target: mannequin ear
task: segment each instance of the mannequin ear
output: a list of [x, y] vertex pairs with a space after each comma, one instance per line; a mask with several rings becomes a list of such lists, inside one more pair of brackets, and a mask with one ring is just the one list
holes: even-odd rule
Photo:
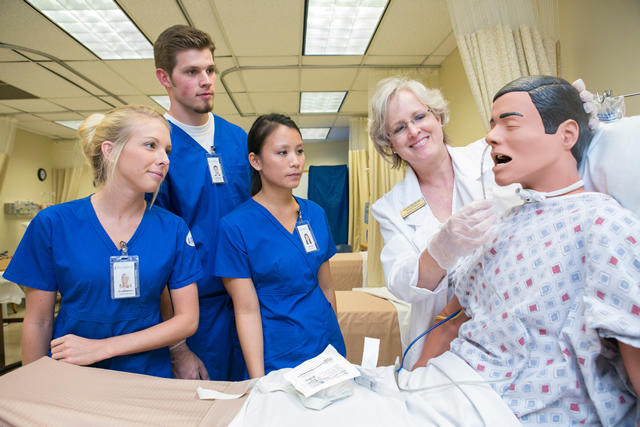
[[164, 87], [168, 89], [172, 87], [172, 84], [170, 76], [166, 71], [160, 68], [156, 68], [156, 75], [159, 81]]
[[580, 128], [576, 121], [572, 119], [568, 119], [559, 126], [556, 133], [562, 137], [562, 143], [565, 150], [570, 151], [577, 142], [579, 137]]
[[252, 167], [257, 171], [260, 171], [261, 169], [260, 159], [259, 158], [255, 153], [251, 152], [250, 154], [249, 152], [249, 162]]

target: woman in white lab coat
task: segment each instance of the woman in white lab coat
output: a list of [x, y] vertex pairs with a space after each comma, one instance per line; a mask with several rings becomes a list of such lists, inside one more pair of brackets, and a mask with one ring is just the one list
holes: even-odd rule
[[[447, 278], [446, 270], [456, 265], [457, 256], [466, 254], [449, 248], [447, 236], [435, 236], [442, 228], [444, 232], [456, 225], [454, 220], [464, 221], [478, 217], [478, 222], [470, 225], [471, 235], [478, 237], [471, 246], [466, 248], [468, 253], [485, 242], [490, 233], [485, 231], [493, 210], [488, 203], [482, 202], [463, 207], [470, 202], [493, 198], [499, 211], [523, 202], [515, 194], [515, 188], [500, 188], [496, 186], [491, 169], [494, 165], [489, 152], [484, 157], [483, 174], [485, 197], [481, 177], [481, 162], [483, 151], [487, 145], [482, 139], [464, 147], [452, 147], [448, 145], [444, 127], [448, 121], [447, 103], [439, 90], [426, 88], [422, 83], [403, 77], [391, 77], [380, 82], [372, 101], [372, 118], [369, 125], [369, 134], [378, 152], [396, 168], [407, 164], [405, 179], [397, 184], [391, 191], [373, 204], [372, 214], [379, 223], [385, 245], [380, 255], [388, 289], [395, 296], [412, 304], [410, 332], [403, 331], [403, 349], [433, 323], [434, 319], [444, 308], [452, 294]], [[408, 352], [403, 367], [411, 369], [421, 354], [424, 341], [422, 337]], [[440, 279], [436, 289], [426, 289], [422, 286], [435, 280]], [[473, 228], [482, 228], [478, 234], [473, 234]], [[432, 239], [431, 251], [426, 249]], [[442, 227], [451, 218], [449, 226]], [[445, 254], [434, 254], [443, 250]]]

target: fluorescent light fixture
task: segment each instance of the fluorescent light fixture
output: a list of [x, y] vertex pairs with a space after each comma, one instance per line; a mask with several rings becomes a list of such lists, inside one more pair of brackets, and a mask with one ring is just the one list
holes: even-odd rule
[[170, 110], [171, 103], [170, 102], [170, 97], [166, 95], [163, 95], [159, 96], [150, 96], [150, 98], [160, 105], [166, 110]]
[[153, 48], [150, 43], [129, 18], [113, 0], [26, 0], [34, 7], [103, 60], [120, 59], [146, 59], [153, 58]]
[[338, 112], [347, 93], [348, 92], [302, 92], [300, 100], [300, 113], [336, 113]]
[[325, 140], [331, 128], [302, 128], [300, 129], [302, 136], [302, 140]]
[[304, 55], [363, 55], [367, 48], [389, 0], [307, 0], [305, 28], [305, 36]]
[[76, 130], [77, 130], [84, 121], [85, 120], [74, 120], [70, 121], [53, 121], [56, 123], [71, 129]]

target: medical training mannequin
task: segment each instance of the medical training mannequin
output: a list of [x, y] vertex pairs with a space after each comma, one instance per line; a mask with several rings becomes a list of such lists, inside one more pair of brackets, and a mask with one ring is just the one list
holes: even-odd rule
[[336, 299], [328, 261], [337, 252], [324, 211], [316, 203], [294, 197], [291, 191], [298, 186], [303, 172], [305, 159], [300, 131], [289, 117], [278, 114], [260, 116], [254, 123], [248, 135], [249, 162], [253, 168], [252, 187], [252, 198], [221, 220], [216, 243], [218, 248], [214, 273], [221, 278], [232, 299], [239, 338], [250, 378], [260, 377], [274, 370], [293, 367], [319, 354], [330, 344], [345, 357], [346, 349], [337, 319]]
[[[164, 30], [153, 45], [157, 78], [166, 89], [172, 105], [165, 116], [171, 125], [172, 165], [157, 197], [157, 204], [184, 219], [192, 231], [199, 258], [206, 273], [198, 283], [200, 315], [199, 328], [186, 342], [175, 343], [171, 351], [175, 377], [186, 379], [243, 380], [245, 368], [237, 335], [229, 296], [219, 277], [212, 275], [213, 263], [216, 256], [216, 232], [219, 220], [249, 198], [250, 182], [246, 131], [212, 113], [215, 91], [216, 76], [213, 55], [215, 48], [209, 34], [186, 25], [177, 25]], [[171, 318], [171, 300], [163, 297], [163, 318]]]
[[[462, 224], [473, 228], [472, 232], [489, 237], [486, 232], [496, 219], [491, 203], [483, 200], [480, 159], [487, 145], [482, 139], [465, 147], [452, 147], [447, 144], [448, 138], [444, 130], [448, 121], [447, 103], [439, 90], [426, 88], [421, 82], [398, 76], [381, 81], [372, 100], [372, 118], [369, 124], [369, 133], [378, 153], [396, 168], [407, 165], [405, 179], [372, 205], [372, 214], [380, 225], [380, 230], [385, 243], [381, 253], [381, 260], [388, 290], [397, 297], [411, 303], [411, 324], [408, 338], [403, 334], [403, 348], [433, 324], [434, 317], [442, 310], [452, 296], [446, 271], [436, 263], [427, 248], [427, 243], [453, 214], [451, 223]], [[523, 202], [513, 194], [515, 189], [500, 189], [495, 184], [491, 170], [492, 164], [490, 155], [484, 157], [484, 180], [489, 196], [499, 201], [502, 210]], [[420, 339], [410, 350], [405, 359], [406, 366], [412, 366], [420, 355], [424, 339]], [[438, 279], [437, 285], [429, 289], [425, 286], [434, 279]], [[454, 265], [443, 265], [448, 269]]]
[[[198, 299], [196, 282], [203, 274], [189, 230], [180, 218], [145, 201], [145, 193], [156, 193], [167, 172], [171, 147], [168, 123], [156, 110], [145, 106], [122, 106], [104, 115], [95, 114], [86, 119], [78, 130], [79, 142], [92, 168], [95, 182], [102, 187], [90, 197], [52, 206], [38, 213], [31, 222], [3, 277], [26, 287], [26, 312], [22, 332], [22, 356], [24, 365], [50, 354], [53, 359], [67, 363], [172, 378], [169, 345], [194, 334], [198, 324]], [[160, 312], [161, 296], [167, 285], [173, 299], [175, 316], [163, 323]], [[60, 310], [54, 322], [54, 309], [58, 290], [62, 297]], [[132, 258], [137, 258], [137, 264], [133, 266]]]
[[455, 296], [441, 314], [450, 315], [462, 307], [464, 314], [434, 330], [427, 339], [421, 357], [413, 369], [427, 365], [430, 359], [448, 350], [462, 359], [488, 381], [506, 379], [491, 385], [523, 423], [634, 425], [640, 420], [637, 391], [640, 386], [640, 296], [638, 292], [640, 248], [640, 217], [621, 207], [611, 196], [584, 191], [577, 168], [589, 140], [588, 117], [584, 111], [577, 91], [563, 79], [546, 76], [530, 76], [515, 80], [501, 89], [494, 98], [490, 131], [485, 140], [491, 145], [496, 183], [500, 185], [521, 183], [526, 204], [505, 212], [499, 222], [496, 237], [461, 263], [454, 274]]

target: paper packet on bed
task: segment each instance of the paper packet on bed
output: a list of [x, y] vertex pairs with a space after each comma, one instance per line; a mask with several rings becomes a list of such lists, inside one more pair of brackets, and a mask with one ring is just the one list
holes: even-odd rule
[[306, 397], [313, 395], [319, 392], [342, 382], [360, 376], [359, 372], [355, 367], [336, 351], [332, 345], [329, 345], [320, 355], [306, 361], [283, 375], [296, 389]]

